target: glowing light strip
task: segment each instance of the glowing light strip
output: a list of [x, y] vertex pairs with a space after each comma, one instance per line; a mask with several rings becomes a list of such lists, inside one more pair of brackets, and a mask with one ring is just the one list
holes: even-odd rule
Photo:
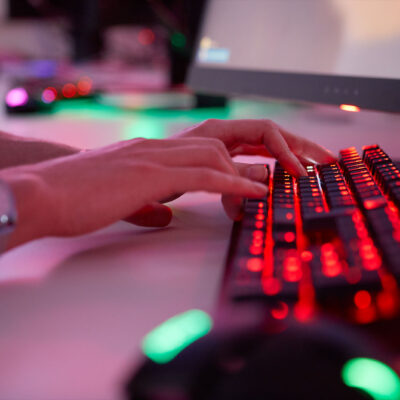
[[211, 330], [213, 323], [212, 319], [208, 314], [201, 310], [193, 309], [177, 315], [169, 319], [154, 329], [144, 337], [142, 344], [142, 349], [144, 354], [153, 361], [157, 363], [167, 363], [177, 356], [181, 351], [200, 338], [204, 336]]
[[400, 379], [393, 369], [380, 361], [368, 358], [353, 358], [345, 363], [341, 373], [343, 381], [347, 386], [360, 389], [366, 392], [376, 400], [400, 400]]

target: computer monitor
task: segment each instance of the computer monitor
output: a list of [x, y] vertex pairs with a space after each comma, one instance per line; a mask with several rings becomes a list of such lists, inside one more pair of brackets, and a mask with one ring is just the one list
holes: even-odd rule
[[204, 17], [203, 24], [189, 78], [189, 85], [197, 91], [219, 94], [242, 94], [332, 104], [352, 104], [362, 108], [400, 112], [400, 0], [209, 0]]

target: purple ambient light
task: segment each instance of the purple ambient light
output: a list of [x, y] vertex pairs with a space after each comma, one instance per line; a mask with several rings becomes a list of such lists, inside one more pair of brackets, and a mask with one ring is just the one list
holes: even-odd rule
[[7, 93], [6, 98], [6, 104], [10, 107], [16, 107], [25, 105], [28, 101], [29, 99], [27, 91], [23, 88], [14, 88]]

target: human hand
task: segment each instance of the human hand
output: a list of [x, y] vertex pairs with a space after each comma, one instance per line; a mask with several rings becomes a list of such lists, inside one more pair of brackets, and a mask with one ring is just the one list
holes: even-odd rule
[[295, 135], [289, 132], [270, 120], [260, 119], [226, 120], [209, 119], [174, 136], [174, 138], [189, 138], [193, 137], [214, 138], [221, 140], [225, 145], [231, 157], [239, 155], [256, 155], [276, 158], [288, 172], [297, 177], [307, 175], [304, 165], [312, 163], [317, 164], [323, 164], [338, 160], [332, 153], [321, 146], [304, 138]]
[[[307, 176], [306, 170], [303, 165], [312, 164], [322, 164], [337, 161], [336, 157], [332, 153], [320, 146], [306, 139], [290, 133], [270, 120], [218, 120], [210, 119], [190, 128], [172, 137], [175, 138], [211, 137], [221, 140], [225, 145], [231, 157], [239, 155], [256, 155], [276, 158], [287, 171], [295, 176]], [[241, 175], [256, 181], [265, 182], [265, 171], [261, 165], [234, 163]], [[227, 214], [233, 219], [237, 219], [240, 215], [242, 198], [224, 195], [222, 201]]]
[[174, 194], [199, 190], [245, 197], [263, 197], [267, 192], [266, 186], [240, 176], [222, 142], [212, 138], [187, 138], [168, 140], [152, 140], [138, 139], [122, 142], [103, 148], [36, 164], [6, 169], [0, 172], [0, 177], [11, 185], [16, 198], [19, 218], [17, 227], [11, 238], [11, 247], [39, 237], [48, 236], [65, 236], [78, 235], [90, 232], [132, 215], [139, 220], [145, 215], [148, 208], [166, 211], [154, 213], [159, 217], [167, 217], [167, 224], [171, 217], [169, 209], [159, 204], [159, 201]]

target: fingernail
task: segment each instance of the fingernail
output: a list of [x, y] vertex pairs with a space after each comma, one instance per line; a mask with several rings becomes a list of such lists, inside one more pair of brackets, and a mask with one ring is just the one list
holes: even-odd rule
[[246, 170], [246, 174], [249, 179], [254, 181], [265, 182], [267, 178], [267, 172], [266, 168], [262, 165], [255, 165], [248, 167]]

